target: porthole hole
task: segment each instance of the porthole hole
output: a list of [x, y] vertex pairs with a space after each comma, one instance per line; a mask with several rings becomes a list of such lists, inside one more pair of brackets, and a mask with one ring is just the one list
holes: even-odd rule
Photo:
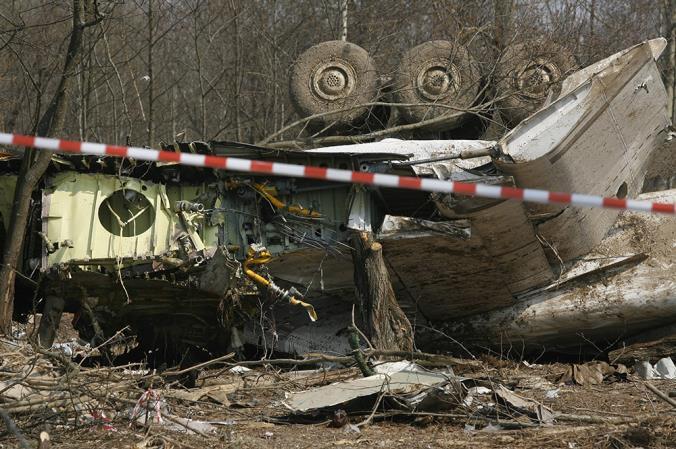
[[98, 212], [98, 217], [101, 224], [107, 231], [116, 236], [131, 237], [140, 235], [150, 229], [154, 222], [155, 216], [154, 208], [147, 198], [141, 193], [134, 190], [126, 189], [122, 189], [114, 192], [100, 204]]

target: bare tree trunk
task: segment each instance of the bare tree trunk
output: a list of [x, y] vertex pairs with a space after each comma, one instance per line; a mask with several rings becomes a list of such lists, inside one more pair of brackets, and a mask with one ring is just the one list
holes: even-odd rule
[[[32, 192], [35, 190], [51, 161], [51, 153], [46, 151], [37, 151], [28, 148], [24, 154], [13, 201], [13, 207], [2, 260], [3, 264], [0, 270], [0, 330], [8, 334], [11, 330], [13, 308], [14, 286], [17, 268], [20, 268], [20, 257], [30, 210]], [[78, 57], [81, 51], [83, 34], [87, 25], [85, 21], [84, 0], [73, 0], [73, 17], [72, 30], [61, 77], [56, 91], [38, 124], [36, 133], [40, 136], [47, 136], [58, 134], [64, 127], [68, 94], [74, 77]]]
[[589, 42], [587, 46], [587, 60], [586, 62], [590, 63], [594, 55], [593, 50], [594, 46], [595, 32], [596, 10], [596, 0], [590, 0], [589, 19]]
[[348, 27], [348, 0], [341, 0], [341, 17], [342, 21], [341, 34], [341, 41], [347, 41]]
[[514, 0], [493, 0], [494, 10], [494, 34], [495, 44], [498, 49], [504, 49], [509, 44], [510, 38], [512, 16]]
[[234, 46], [235, 44], [235, 93], [234, 97], [235, 107], [235, 123], [237, 140], [241, 142], [243, 138], [241, 119], [241, 108], [240, 97], [242, 84], [241, 61], [241, 42], [238, 17], [240, 12], [239, 5], [235, 0], [231, 0], [230, 4], [233, 16]]
[[668, 109], [670, 117], [673, 123], [675, 116], [674, 112], [674, 107], [676, 91], [676, 0], [664, 0], [664, 18], [666, 26], [666, 30], [668, 39], [668, 62], [666, 86], [668, 101]]
[[413, 347], [413, 334], [410, 322], [397, 303], [388, 272], [383, 257], [381, 244], [373, 241], [371, 233], [361, 232], [353, 237], [352, 241], [353, 251], [354, 277], [358, 302], [363, 320], [367, 325], [367, 333], [372, 343], [376, 349], [385, 350], [396, 350], [411, 351]]
[[148, 65], [147, 69], [149, 78], [148, 83], [148, 103], [147, 126], [147, 145], [151, 148], [154, 144], [155, 139], [154, 132], [154, 85], [153, 62], [153, 49], [154, 45], [153, 41], [154, 37], [153, 26], [153, 0], [149, 0], [148, 5]]

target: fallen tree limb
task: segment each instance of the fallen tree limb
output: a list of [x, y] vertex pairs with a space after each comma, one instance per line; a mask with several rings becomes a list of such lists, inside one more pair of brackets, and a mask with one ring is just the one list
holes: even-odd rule
[[233, 358], [235, 355], [235, 353], [230, 353], [225, 355], [202, 363], [195, 365], [191, 367], [176, 371], [166, 371], [160, 374], [163, 376], [172, 375], [182, 375], [192, 371], [204, 368], [210, 365], [224, 361]]
[[[365, 350], [361, 351], [366, 358], [376, 357], [398, 357], [410, 360], [424, 362], [420, 365], [435, 366], [446, 366], [451, 365], [481, 367], [481, 362], [477, 360], [466, 360], [448, 356], [426, 353], [403, 351], [375, 350]], [[280, 365], [303, 366], [314, 365], [326, 362], [335, 363], [345, 365], [353, 365], [355, 362], [354, 356], [332, 356], [320, 353], [308, 353], [304, 359], [274, 359], [236, 362], [227, 365], [231, 367], [238, 366], [252, 367], [250, 366]]]
[[[321, 113], [314, 114], [295, 121], [287, 125], [270, 135], [256, 143], [256, 145], [267, 145], [273, 147], [280, 142], [274, 142], [270, 144], [272, 140], [286, 132], [301, 125], [306, 126], [308, 122], [313, 120], [367, 106], [368, 107], [380, 106], [391, 107], [402, 107], [425, 106], [448, 109], [457, 112], [444, 115], [439, 118], [429, 119], [411, 124], [385, 129], [386, 133], [379, 133], [382, 135], [408, 129], [416, 129], [430, 124], [439, 123], [450, 118], [461, 116], [466, 113], [478, 113], [487, 111], [492, 105], [493, 101], [470, 108], [458, 108], [451, 105], [447, 105], [439, 103], [402, 103], [376, 102], [364, 103], [349, 107]], [[285, 144], [289, 142], [297, 142], [297, 140], [291, 141], [281, 142]]]
[[483, 364], [478, 360], [467, 360], [445, 355], [417, 352], [386, 350], [368, 350], [364, 352], [369, 356], [374, 357], [400, 357], [409, 360], [421, 362], [430, 362], [429, 366], [442, 366], [453, 365], [478, 367]]
[[645, 386], [650, 390], [657, 396], [664, 401], [669, 404], [674, 408], [676, 408], [676, 400], [675, 400], [671, 398], [652, 384], [650, 382], [646, 381], [645, 383], [644, 381]]
[[556, 421], [566, 422], [570, 422], [592, 424], [619, 424], [636, 422], [655, 416], [653, 415], [638, 415], [625, 417], [613, 416], [587, 415], [581, 415], [562, 413], [557, 413], [554, 417]]
[[469, 414], [447, 413], [426, 412], [404, 411], [392, 411], [373, 415], [373, 418], [385, 418], [395, 416], [429, 417], [449, 419], [452, 420], [461, 420], [465, 421], [470, 420], [475, 422], [479, 422], [501, 426], [506, 429], [536, 428], [541, 427], [541, 424], [530, 423], [506, 420], [502, 420], [494, 419], [482, 416], [478, 416]]
[[9, 432], [14, 435], [17, 439], [21, 448], [24, 449], [32, 449], [32, 446], [30, 445], [9, 415], [7, 411], [1, 408], [0, 409], [0, 416]]

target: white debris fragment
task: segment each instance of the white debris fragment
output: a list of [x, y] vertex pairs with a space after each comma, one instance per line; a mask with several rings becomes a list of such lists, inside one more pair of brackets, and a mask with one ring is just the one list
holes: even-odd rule
[[476, 395], [483, 395], [492, 393], [492, 390], [485, 387], [480, 386], [476, 387], [472, 387], [467, 390], [467, 394], [463, 400], [463, 404], [467, 407], [471, 406], [473, 402]]
[[473, 387], [468, 390], [468, 392], [472, 392], [472, 393], [481, 395], [484, 394], [489, 394], [493, 391], [492, 390], [486, 387], [480, 386], [476, 387]]
[[676, 366], [671, 358], [672, 357], [661, 358], [655, 365], [654, 368], [656, 372], [661, 378], [666, 379], [676, 379]]
[[637, 375], [644, 379], [654, 379], [659, 377], [658, 373], [655, 370], [651, 364], [647, 361], [643, 361], [641, 362], [637, 362], [634, 366], [634, 370]]
[[91, 352], [91, 347], [89, 344], [83, 345], [74, 340], [69, 341], [61, 343], [54, 343], [50, 349], [56, 350], [61, 352], [68, 357], [72, 358], [76, 356], [83, 356]]
[[358, 426], [350, 423], [347, 423], [342, 429], [344, 433], [351, 434], [360, 434], [361, 432]]
[[404, 360], [402, 361], [392, 362], [388, 362], [380, 364], [374, 367], [374, 372], [381, 374], [391, 374], [403, 371], [418, 372], [424, 371], [421, 367], [410, 361]]
[[146, 375], [150, 373], [150, 369], [124, 369], [123, 372], [124, 375], [133, 376], [142, 376]]
[[559, 393], [560, 389], [554, 389], [546, 391], [545, 396], [548, 399], [554, 399], [559, 397]]
[[637, 362], [634, 367], [635, 373], [642, 378], [647, 380], [654, 379], [676, 379], [676, 366], [671, 358], [672, 357], [661, 358], [654, 366], [647, 361]]
[[541, 364], [533, 363], [529, 363], [529, 362], [524, 360], [523, 362], [522, 360], [523, 365], [529, 368], [539, 368], [543, 366]]
[[358, 398], [381, 394], [396, 395], [415, 393], [432, 386], [449, 383], [450, 378], [446, 375], [434, 372], [404, 370], [386, 374], [379, 373], [371, 376], [352, 379], [314, 388], [299, 392], [287, 392], [283, 404], [294, 412], [301, 413], [326, 408], [345, 403]]

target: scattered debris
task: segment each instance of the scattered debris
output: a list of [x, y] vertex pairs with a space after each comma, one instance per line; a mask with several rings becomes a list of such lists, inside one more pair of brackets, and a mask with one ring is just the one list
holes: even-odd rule
[[302, 413], [319, 410], [328, 409], [339, 405], [346, 409], [353, 400], [363, 398], [370, 398], [374, 401], [384, 397], [394, 397], [417, 393], [424, 389], [454, 382], [459, 382], [463, 380], [445, 374], [420, 370], [414, 366], [412, 370], [403, 368], [410, 368], [408, 364], [404, 364], [397, 366], [390, 366], [391, 369], [381, 368], [382, 372], [374, 375], [331, 384], [323, 387], [287, 394], [284, 404], [295, 413]]
[[555, 416], [552, 410], [540, 403], [531, 399], [522, 397], [516, 394], [502, 385], [498, 385], [494, 387], [495, 398], [498, 402], [502, 403], [511, 410], [528, 416], [538, 421], [538, 422], [547, 424], [553, 422]]
[[559, 377], [559, 382], [568, 384], [587, 385], [598, 385], [606, 381], [618, 381], [625, 380], [628, 372], [626, 367], [621, 364], [612, 366], [605, 362], [591, 362], [583, 365], [572, 364], [568, 367], [567, 371]]
[[654, 366], [656, 372], [661, 378], [666, 379], [676, 379], [676, 366], [670, 357], [660, 359]]
[[552, 390], [547, 390], [545, 394], [545, 397], [548, 399], [555, 399], [559, 397], [559, 395], [560, 389], [554, 389]]
[[676, 379], [676, 367], [671, 357], [661, 358], [654, 366], [647, 361], [642, 361], [634, 365], [634, 370], [637, 375], [646, 380], [653, 379]]

